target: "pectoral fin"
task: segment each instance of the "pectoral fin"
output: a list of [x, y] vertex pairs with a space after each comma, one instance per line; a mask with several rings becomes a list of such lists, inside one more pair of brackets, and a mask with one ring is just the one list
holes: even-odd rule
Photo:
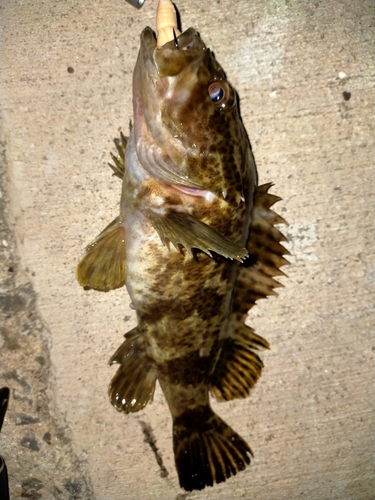
[[191, 256], [192, 254], [192, 249], [195, 248], [200, 250], [212, 257], [211, 251], [230, 259], [234, 259], [241, 262], [248, 256], [248, 251], [240, 245], [230, 240], [220, 233], [203, 222], [188, 214], [182, 213], [170, 213], [166, 215], [160, 215], [150, 211], [146, 214], [164, 244], [169, 241], [179, 250], [179, 246], [184, 247]]
[[126, 277], [125, 238], [125, 230], [120, 216], [107, 226], [91, 244], [86, 247], [86, 253], [78, 265], [76, 273], [79, 284], [86, 289], [93, 289], [101, 291], [107, 291], [124, 286]]

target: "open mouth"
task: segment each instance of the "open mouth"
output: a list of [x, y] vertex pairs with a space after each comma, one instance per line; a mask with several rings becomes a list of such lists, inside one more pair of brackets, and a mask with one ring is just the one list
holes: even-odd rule
[[152, 60], [156, 66], [160, 77], [174, 76], [179, 73], [192, 62], [203, 56], [207, 48], [194, 28], [189, 28], [181, 33], [178, 27], [176, 12], [175, 8], [171, 0], [159, 0], [156, 18], [156, 34], [149, 28], [145, 28], [142, 34], [141, 39], [142, 50], [147, 59]]

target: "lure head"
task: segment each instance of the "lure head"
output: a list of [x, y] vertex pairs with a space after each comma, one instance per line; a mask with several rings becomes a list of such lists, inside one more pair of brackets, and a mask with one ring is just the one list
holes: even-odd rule
[[[141, 46], [134, 74], [133, 88], [134, 112], [134, 125], [137, 153], [143, 167], [156, 179], [189, 190], [194, 194], [201, 190], [224, 199], [232, 206], [238, 206], [240, 202], [245, 200], [243, 177], [249, 177], [249, 143], [239, 115], [236, 93], [226, 78], [223, 70], [210, 51], [205, 45], [195, 29], [191, 28], [166, 43], [159, 48], [154, 33], [150, 28], [145, 28], [141, 35]], [[252, 166], [251, 176], [255, 178], [255, 170]]]

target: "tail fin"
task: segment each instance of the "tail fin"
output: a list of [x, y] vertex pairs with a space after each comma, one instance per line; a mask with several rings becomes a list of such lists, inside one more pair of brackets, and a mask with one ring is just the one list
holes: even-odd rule
[[247, 443], [210, 408], [206, 406], [193, 410], [188, 410], [174, 420], [173, 427], [173, 443], [176, 466], [179, 477], [180, 486], [188, 491], [201, 490], [207, 486], [211, 486], [215, 483], [223, 482], [240, 471], [245, 469], [250, 462], [250, 458], [253, 454]]

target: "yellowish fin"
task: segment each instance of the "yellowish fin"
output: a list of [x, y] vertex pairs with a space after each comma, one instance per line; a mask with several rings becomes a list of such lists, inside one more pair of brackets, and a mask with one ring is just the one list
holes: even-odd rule
[[184, 213], [170, 213], [162, 216], [148, 210], [147, 216], [158, 233], [164, 245], [169, 240], [179, 251], [180, 247], [184, 247], [191, 256], [193, 248], [200, 250], [212, 257], [211, 251], [230, 259], [234, 259], [241, 262], [248, 256], [248, 251], [240, 245], [230, 240], [220, 233], [203, 222], [188, 214]]
[[250, 390], [256, 383], [261, 374], [263, 363], [257, 354], [252, 349], [269, 348], [268, 342], [264, 339], [256, 334], [253, 329], [247, 326], [243, 323], [238, 322], [235, 330], [231, 332], [230, 336], [224, 340], [221, 349], [220, 355], [210, 382], [210, 390], [212, 394], [218, 401], [231, 400], [237, 398], [245, 398], [249, 395]]
[[79, 284], [86, 289], [94, 289], [100, 291], [108, 291], [125, 285], [126, 273], [125, 238], [125, 229], [123, 225], [121, 215], [109, 224], [91, 244], [86, 247], [86, 253], [78, 265], [76, 273]]
[[155, 388], [156, 377], [154, 369], [145, 351], [143, 339], [136, 328], [125, 335], [126, 339], [111, 358], [110, 364], [117, 363], [121, 365], [112, 380], [108, 392], [110, 400], [117, 410], [127, 413], [134, 412], [141, 410], [147, 403], [152, 401]]
[[116, 156], [111, 153], [112, 161], [113, 159], [114, 164], [108, 163], [113, 172], [113, 174], [122, 180], [124, 176], [125, 170], [125, 152], [128, 140], [128, 138], [124, 136], [122, 132], [120, 134], [120, 139], [115, 138], [114, 142], [118, 152], [118, 156]]
[[222, 482], [244, 469], [250, 462], [251, 450], [247, 443], [210, 408], [206, 406], [184, 412], [181, 416], [174, 420], [173, 429], [173, 442], [176, 466], [181, 487], [188, 491], [200, 490], [207, 486]]

